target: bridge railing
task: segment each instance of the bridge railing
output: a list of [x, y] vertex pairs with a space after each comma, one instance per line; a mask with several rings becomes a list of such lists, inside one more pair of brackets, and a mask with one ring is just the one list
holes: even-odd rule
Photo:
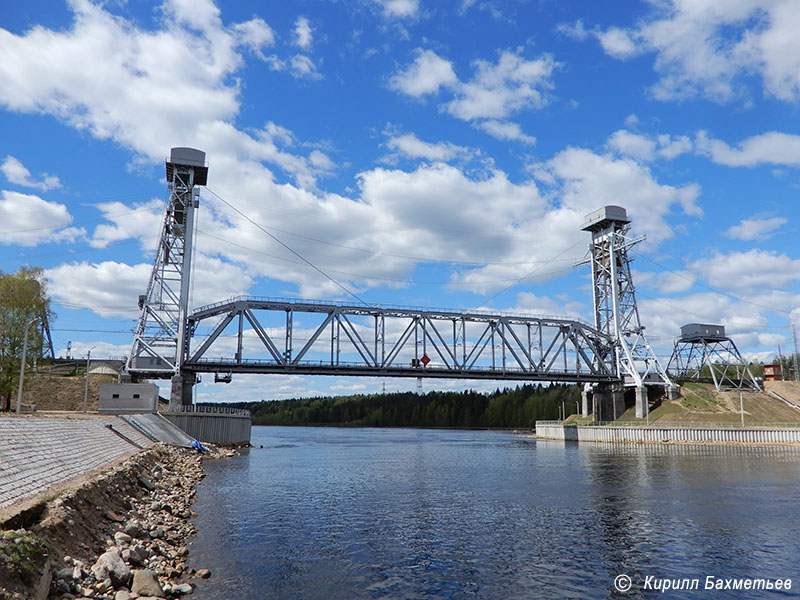
[[169, 408], [166, 412], [188, 413], [219, 414], [231, 415], [236, 416], [251, 417], [250, 411], [243, 409], [238, 409], [230, 407], [211, 406], [201, 405], [183, 405], [181, 406], [173, 407]]

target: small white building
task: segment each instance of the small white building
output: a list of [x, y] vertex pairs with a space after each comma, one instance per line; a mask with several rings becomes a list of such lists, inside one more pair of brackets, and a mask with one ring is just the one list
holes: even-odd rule
[[151, 383], [100, 383], [98, 412], [109, 414], [134, 413], [156, 413], [158, 409], [159, 387]]

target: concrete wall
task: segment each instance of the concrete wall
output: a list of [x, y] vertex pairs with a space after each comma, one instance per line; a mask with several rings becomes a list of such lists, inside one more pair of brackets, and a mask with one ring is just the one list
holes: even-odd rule
[[143, 383], [104, 383], [99, 386], [99, 403], [98, 412], [108, 414], [131, 413], [150, 413], [157, 412], [159, 389], [155, 384]]
[[651, 443], [733, 443], [760, 444], [800, 444], [800, 429], [775, 429], [733, 428], [729, 429], [699, 428], [631, 427], [597, 426], [570, 426], [541, 422], [536, 422], [536, 437], [551, 439], [598, 442]]
[[202, 442], [224, 445], [232, 445], [249, 444], [251, 433], [251, 419], [250, 415], [179, 412], [161, 412], [164, 417], [184, 431], [190, 436]]
[[84, 418], [0, 417], [0, 510], [66, 482], [93, 469], [101, 467], [128, 454], [150, 446], [153, 442], [118, 417]]

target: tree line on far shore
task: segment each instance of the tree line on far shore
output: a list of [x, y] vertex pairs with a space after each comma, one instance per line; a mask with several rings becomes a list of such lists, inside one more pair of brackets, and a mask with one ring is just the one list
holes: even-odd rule
[[537, 385], [525, 384], [514, 388], [498, 389], [488, 395], [474, 391], [449, 392], [433, 391], [421, 395], [411, 392], [297, 399], [226, 404], [251, 411], [254, 425], [335, 425], [339, 426], [481, 428], [532, 428], [537, 420], [558, 419], [562, 410], [568, 415], [575, 413], [580, 401], [580, 388], [575, 385]]

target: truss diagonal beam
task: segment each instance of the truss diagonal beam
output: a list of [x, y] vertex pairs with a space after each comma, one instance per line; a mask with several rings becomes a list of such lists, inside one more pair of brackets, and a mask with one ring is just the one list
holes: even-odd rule
[[[237, 298], [231, 301], [199, 309], [189, 319], [189, 331], [196, 331], [208, 320], [221, 318], [182, 366], [186, 372], [278, 373], [418, 377], [494, 379], [609, 383], [618, 379], [604, 356], [612, 340], [587, 324], [574, 320], [476, 312], [440, 311], [290, 300]], [[267, 352], [253, 355], [254, 348], [245, 339], [246, 332], [240, 325], [247, 322]], [[285, 338], [287, 351], [282, 353], [266, 330]], [[534, 336], [543, 350], [539, 361], [535, 361], [530, 350]], [[323, 333], [331, 329], [331, 351], [321, 349]], [[230, 342], [220, 343], [223, 338], [236, 337], [236, 351], [231, 355]], [[448, 342], [443, 332], [452, 325], [454, 331], [452, 342]], [[520, 326], [528, 332], [524, 342], [516, 330]], [[289, 348], [298, 346], [301, 350], [292, 358]]]

